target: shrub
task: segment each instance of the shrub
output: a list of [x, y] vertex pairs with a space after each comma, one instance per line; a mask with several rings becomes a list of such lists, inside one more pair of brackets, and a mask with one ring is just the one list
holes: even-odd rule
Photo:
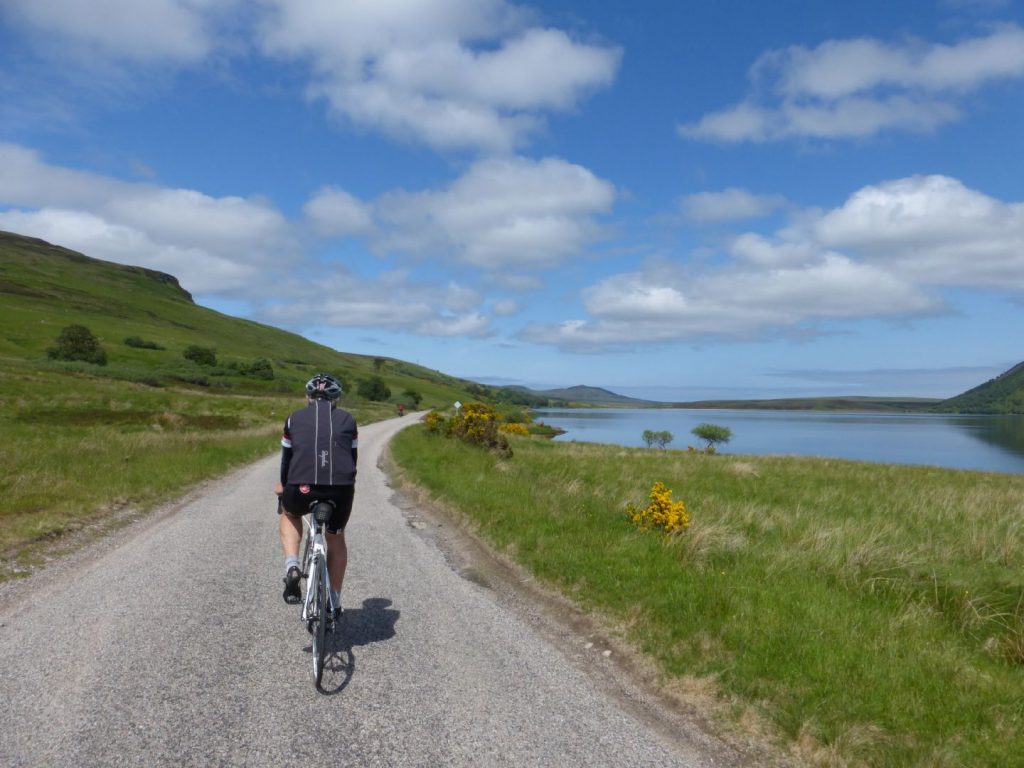
[[182, 354], [185, 359], [190, 360], [200, 365], [209, 366], [215, 366], [217, 363], [216, 355], [213, 349], [196, 345], [190, 345], [184, 350]]
[[247, 375], [257, 379], [268, 380], [272, 380], [274, 377], [273, 367], [269, 359], [263, 358], [258, 358], [249, 365], [247, 371]]
[[412, 405], [414, 409], [418, 408], [422, 399], [422, 395], [415, 390], [410, 388], [405, 389], [401, 395], [408, 400]]
[[446, 429], [447, 421], [443, 415], [436, 411], [430, 411], [423, 419], [428, 431], [433, 434], [444, 434]]
[[451, 420], [451, 428], [452, 434], [466, 442], [494, 450], [502, 455], [511, 456], [512, 452], [506, 437], [498, 433], [498, 414], [491, 406], [481, 403], [470, 403], [462, 408], [458, 414]]
[[638, 507], [632, 504], [627, 505], [626, 512], [628, 519], [641, 530], [645, 531], [654, 528], [662, 529], [666, 535], [682, 532], [689, 527], [691, 521], [683, 501], [672, 501], [672, 491], [659, 481], [652, 486], [649, 496], [649, 503], [644, 507]]
[[491, 407], [482, 403], [472, 403], [463, 407], [457, 415], [448, 420], [434, 410], [424, 418], [428, 431], [434, 434], [442, 434], [448, 437], [457, 437], [465, 442], [492, 450], [504, 457], [510, 458], [513, 453], [506, 436], [499, 433], [497, 412]]
[[373, 401], [387, 401], [391, 396], [391, 391], [382, 377], [378, 376], [373, 376], [368, 379], [364, 380], [359, 383], [357, 391], [360, 397]]
[[[266, 380], [274, 380], [274, 375], [273, 366], [270, 360], [263, 358], [259, 358], [249, 363], [233, 361], [226, 364], [225, 368], [229, 371], [241, 376]], [[219, 371], [211, 371], [211, 375], [217, 375]]]
[[166, 348], [159, 343], [152, 341], [144, 340], [137, 336], [128, 336], [122, 342], [127, 346], [135, 348], [157, 350], [162, 350]]
[[88, 327], [80, 324], [73, 324], [63, 328], [55, 341], [55, 345], [46, 350], [48, 358], [58, 360], [78, 360], [104, 366], [108, 363], [106, 353], [96, 337]]
[[498, 428], [500, 432], [523, 436], [529, 436], [529, 431], [525, 425], [520, 423], [506, 423], [500, 425]]

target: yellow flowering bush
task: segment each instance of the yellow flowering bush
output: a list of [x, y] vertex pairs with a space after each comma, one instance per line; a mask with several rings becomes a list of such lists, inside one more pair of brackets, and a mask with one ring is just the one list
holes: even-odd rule
[[442, 433], [445, 431], [446, 421], [443, 415], [436, 411], [432, 410], [422, 419], [430, 433]]
[[481, 403], [470, 403], [462, 408], [452, 420], [452, 429], [454, 434], [467, 442], [487, 444], [496, 437], [498, 422], [497, 412], [488, 405]]
[[529, 432], [526, 426], [520, 423], [506, 423], [500, 425], [498, 428], [500, 432], [522, 436], [529, 436]]
[[454, 436], [468, 443], [479, 445], [492, 450], [505, 457], [511, 457], [512, 453], [506, 436], [498, 432], [499, 415], [491, 406], [481, 403], [470, 403], [462, 408], [456, 415], [444, 422], [443, 427], [437, 430], [448, 436]]
[[644, 507], [638, 507], [629, 503], [626, 508], [626, 513], [631, 522], [642, 530], [649, 530], [653, 528], [658, 528], [663, 530], [665, 534], [672, 534], [683, 531], [690, 526], [690, 518], [683, 501], [672, 501], [673, 491], [659, 481], [652, 486], [649, 496], [649, 503]]

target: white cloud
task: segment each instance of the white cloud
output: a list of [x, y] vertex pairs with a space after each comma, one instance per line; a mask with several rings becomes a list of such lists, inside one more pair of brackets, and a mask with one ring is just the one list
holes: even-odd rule
[[310, 94], [327, 100], [333, 112], [358, 126], [443, 149], [468, 147], [503, 152], [521, 144], [542, 125], [543, 111], [571, 109], [585, 93], [611, 83], [621, 57], [618, 49], [574, 42], [563, 31], [530, 26], [528, 13], [501, 0], [429, 0], [414, 4], [386, 2], [312, 3], [305, 0], [271, 0], [269, 17], [262, 27], [262, 47], [272, 55], [309, 61], [314, 73]]
[[513, 299], [502, 299], [494, 301], [492, 307], [492, 311], [495, 316], [511, 316], [519, 313], [521, 308], [518, 302]]
[[46, 208], [36, 211], [0, 210], [0, 228], [40, 238], [84, 253], [93, 257], [124, 264], [146, 267], [174, 275], [185, 289], [194, 293], [229, 292], [252, 283], [253, 277], [251, 265], [219, 255], [212, 251], [154, 240], [144, 232], [131, 227], [112, 223], [94, 214], [60, 209]]
[[460, 336], [481, 338], [491, 334], [489, 318], [479, 313], [467, 314], [469, 315], [436, 317], [419, 325], [416, 330], [418, 334], [428, 336]]
[[867, 261], [922, 284], [981, 287], [999, 290], [1024, 291], [1024, 203], [1004, 203], [965, 186], [960, 181], [945, 176], [934, 175], [911, 177], [864, 188], [852, 195], [843, 206], [824, 215], [816, 224], [811, 236], [824, 246], [848, 249], [857, 253]]
[[1024, 296], [1024, 203], [1004, 203], [945, 176], [918, 176], [858, 189], [842, 206], [828, 212], [804, 212], [772, 236], [749, 232], [736, 237], [726, 252], [735, 260], [725, 265], [699, 268], [671, 262], [652, 263], [641, 271], [613, 275], [582, 291], [588, 317], [550, 326], [532, 325], [521, 335], [525, 340], [583, 351], [629, 348], [660, 342], [755, 338], [769, 333], [814, 332], [823, 322], [873, 318], [908, 318], [945, 310], [942, 289], [983, 289], [1013, 296]]
[[325, 187], [318, 191], [304, 206], [303, 211], [316, 232], [324, 236], [339, 236], [368, 234], [373, 228], [371, 207], [344, 190], [333, 187]]
[[444, 191], [413, 193], [395, 193], [378, 200], [378, 217], [392, 227], [384, 246], [413, 253], [452, 252], [457, 260], [486, 269], [549, 266], [580, 251], [584, 244], [599, 232], [594, 217], [609, 210], [615, 195], [613, 186], [582, 167], [554, 158], [533, 161], [522, 158], [495, 158], [478, 162]]
[[756, 195], [743, 189], [730, 188], [717, 192], [707, 192], [688, 195], [680, 199], [679, 204], [683, 216], [690, 220], [700, 222], [716, 222], [760, 218], [765, 217], [786, 204], [785, 198], [778, 195]]
[[231, 196], [214, 198], [193, 190], [164, 188], [150, 184], [128, 182], [48, 164], [37, 153], [17, 145], [0, 143], [0, 203], [9, 209], [0, 213], [0, 224], [19, 233], [36, 236], [84, 252], [91, 256], [127, 264], [142, 265], [173, 273], [187, 290], [194, 292], [231, 291], [265, 281], [253, 267], [284, 267], [296, 254], [295, 240], [283, 215], [265, 201]]
[[911, 41], [896, 45], [872, 39], [830, 40], [812, 49], [800, 46], [764, 53], [749, 71], [754, 91], [745, 101], [678, 127], [683, 137], [731, 142], [746, 141], [762, 142], [798, 137], [825, 138], [867, 137], [886, 130], [925, 132], [962, 117], [961, 96], [996, 81], [1024, 78], [1024, 29], [1016, 25], [1005, 25], [984, 36], [968, 39], [949, 45]]
[[93, 0], [87, 3], [76, 0], [6, 0], [0, 6], [0, 13], [13, 22], [35, 30], [43, 36], [57, 35], [67, 44], [114, 58], [139, 62], [156, 61], [194, 62], [206, 57], [214, 43], [207, 14], [218, 6], [235, 4], [214, 1], [192, 2], [185, 0]]
[[464, 336], [477, 338], [491, 335], [490, 319], [476, 308], [482, 303], [481, 297], [472, 290], [456, 284], [441, 286], [411, 280], [406, 272], [391, 272], [374, 279], [362, 279], [337, 267], [318, 280], [318, 301], [309, 302], [309, 282], [298, 280], [286, 280], [275, 287], [273, 303], [263, 309], [263, 317], [290, 327], [330, 327], [379, 328], [425, 336]]

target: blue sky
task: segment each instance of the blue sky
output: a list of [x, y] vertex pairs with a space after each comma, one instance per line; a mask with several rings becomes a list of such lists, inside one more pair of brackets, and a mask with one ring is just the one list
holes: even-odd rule
[[340, 350], [405, 359], [478, 381], [543, 387], [588, 384], [655, 399], [821, 395], [951, 396], [1024, 360], [1024, 6], [1009, 0], [631, 2], [610, 0], [516, 3], [492, 0], [0, 0], [0, 226], [105, 259], [172, 272], [202, 305], [292, 330]]

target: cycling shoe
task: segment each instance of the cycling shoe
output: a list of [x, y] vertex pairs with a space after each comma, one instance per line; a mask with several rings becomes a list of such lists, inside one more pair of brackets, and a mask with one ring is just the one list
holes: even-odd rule
[[291, 604], [298, 604], [301, 600], [300, 582], [301, 576], [301, 572], [298, 567], [293, 566], [288, 569], [286, 576], [283, 578], [284, 584], [283, 598], [286, 603]]

